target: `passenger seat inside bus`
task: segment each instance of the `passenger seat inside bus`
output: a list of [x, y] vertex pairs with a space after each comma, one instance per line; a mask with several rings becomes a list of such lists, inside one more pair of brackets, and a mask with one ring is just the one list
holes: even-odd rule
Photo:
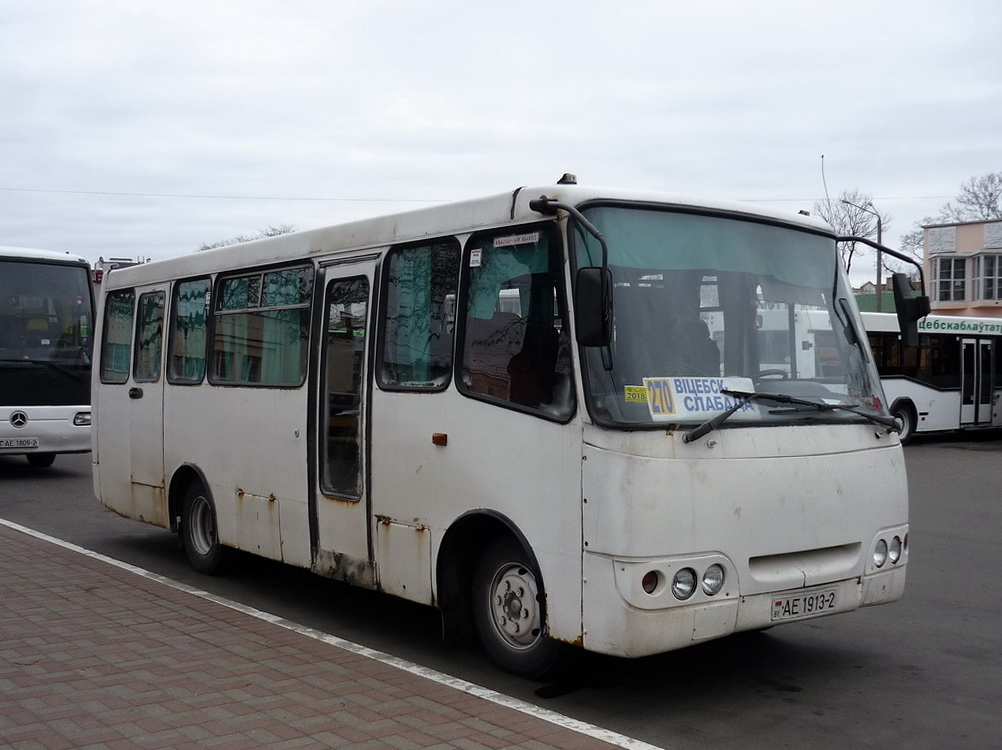
[[510, 376], [508, 368], [511, 359], [522, 349], [525, 332], [524, 320], [516, 313], [495, 311], [490, 319], [469, 317], [465, 333], [464, 380], [473, 391], [505, 400], [510, 399]]

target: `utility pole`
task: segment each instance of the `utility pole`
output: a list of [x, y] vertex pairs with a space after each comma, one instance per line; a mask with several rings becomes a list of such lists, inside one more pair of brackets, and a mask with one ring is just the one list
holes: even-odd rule
[[[882, 297], [883, 293], [882, 272], [882, 251], [877, 248], [876, 263], [876, 312], [882, 311]], [[875, 216], [877, 229], [877, 244], [882, 245], [882, 220], [880, 215], [873, 207], [872, 201], [868, 202], [866, 206], [860, 206], [842, 198], [841, 202], [848, 205]]]

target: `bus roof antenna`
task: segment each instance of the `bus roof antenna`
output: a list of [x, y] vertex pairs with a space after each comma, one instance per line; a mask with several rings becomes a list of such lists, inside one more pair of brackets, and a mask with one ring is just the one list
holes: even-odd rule
[[569, 173], [564, 173], [561, 177], [557, 182], [558, 185], [577, 185], [577, 178], [575, 174]]

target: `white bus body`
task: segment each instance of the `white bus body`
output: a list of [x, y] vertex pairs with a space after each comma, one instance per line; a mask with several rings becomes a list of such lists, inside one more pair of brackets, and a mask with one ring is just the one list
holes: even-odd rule
[[43, 250], [8, 247], [0, 247], [0, 455], [23, 454], [34, 467], [50, 466], [57, 454], [88, 452], [91, 446], [90, 387], [94, 304], [88, 262], [80, 256]]
[[900, 339], [897, 316], [885, 313], [863, 313], [862, 317], [868, 334], [891, 412], [903, 422], [902, 439], [906, 441], [915, 433], [936, 432], [1002, 427], [999, 400], [1002, 395], [1002, 319], [928, 315], [918, 321], [919, 347], [902, 347]]
[[[470, 615], [491, 657], [504, 668], [525, 675], [545, 672], [563, 643], [613, 655], [641, 657], [721, 636], [896, 600], [903, 592], [907, 560], [907, 488], [902, 451], [888, 415], [830, 228], [810, 218], [751, 212], [746, 205], [695, 202], [659, 195], [558, 185], [277, 237], [114, 271], [104, 281], [94, 383], [94, 487], [102, 503], [120, 514], [179, 531], [195, 568], [211, 572], [231, 546], [442, 609], [448, 619]], [[826, 374], [787, 363], [785, 375], [757, 360], [755, 311], [780, 304], [837, 321], [834, 355], [842, 365]], [[578, 345], [592, 306], [585, 281], [598, 273], [610, 276], [611, 317], [591, 316], [613, 330], [602, 346]], [[760, 392], [746, 402], [729, 389]], [[608, 254], [585, 224], [602, 231]], [[543, 195], [562, 204], [549, 208], [534, 200]], [[732, 405], [734, 415], [706, 425]], [[712, 320], [716, 343], [704, 337]]]

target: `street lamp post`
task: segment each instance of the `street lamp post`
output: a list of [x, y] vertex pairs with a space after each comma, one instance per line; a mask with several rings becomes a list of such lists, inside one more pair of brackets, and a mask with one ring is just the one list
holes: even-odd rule
[[[851, 206], [875, 216], [877, 228], [877, 245], [882, 244], [882, 220], [880, 215], [873, 207], [872, 201], [868, 202], [866, 206], [860, 206], [842, 198], [841, 202], [847, 205]], [[877, 249], [876, 262], [876, 311], [880, 312], [882, 309], [882, 254], [881, 250]]]

